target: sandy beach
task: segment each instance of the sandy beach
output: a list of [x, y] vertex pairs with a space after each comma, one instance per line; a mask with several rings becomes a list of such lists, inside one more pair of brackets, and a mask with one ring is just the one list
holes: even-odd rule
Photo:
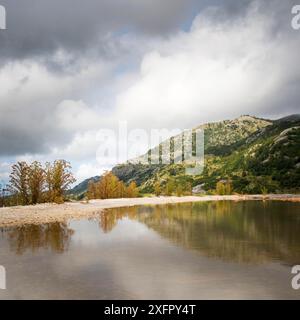
[[141, 205], [154, 205], [191, 202], [216, 201], [226, 200], [233, 201], [261, 200], [270, 201], [270, 200], [285, 201], [300, 202], [300, 195], [242, 195], [220, 196], [191, 196], [177, 197], [173, 196], [169, 197], [156, 197], [134, 198], [118, 199], [96, 200], [91, 200], [88, 202], [70, 202], [62, 204], [40, 204], [32, 206], [21, 206], [0, 208], [0, 227], [19, 226], [27, 224], [38, 224], [56, 222], [66, 222], [72, 219], [92, 218], [100, 215], [105, 209]]

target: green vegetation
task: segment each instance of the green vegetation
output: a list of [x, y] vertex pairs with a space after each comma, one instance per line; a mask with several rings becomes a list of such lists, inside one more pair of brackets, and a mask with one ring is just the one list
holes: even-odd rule
[[[122, 181], [127, 184], [134, 180], [137, 184], [141, 193], [150, 193], [158, 195], [173, 194], [191, 194], [193, 187], [200, 186], [207, 194], [227, 194], [238, 193], [245, 194], [288, 193], [299, 193], [300, 187], [300, 115], [293, 115], [276, 121], [266, 120], [248, 116], [243, 116], [234, 120], [228, 120], [216, 123], [211, 123], [200, 126], [205, 131], [205, 167], [201, 175], [189, 176], [185, 174], [185, 165], [172, 163], [168, 165], [149, 165], [128, 163], [119, 165], [113, 168], [112, 172]], [[170, 143], [171, 151], [174, 155], [179, 150], [174, 150], [174, 141], [177, 136], [164, 143]], [[146, 153], [150, 155], [153, 150], [161, 147], [159, 146]]]

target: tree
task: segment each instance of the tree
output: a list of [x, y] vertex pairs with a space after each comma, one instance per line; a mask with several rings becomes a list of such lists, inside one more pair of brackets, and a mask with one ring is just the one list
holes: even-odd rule
[[28, 182], [30, 195], [31, 197], [31, 203], [34, 204], [41, 202], [42, 202], [42, 194], [44, 190], [45, 184], [45, 172], [43, 168], [42, 167], [41, 163], [34, 161], [29, 167]]
[[176, 189], [176, 193], [177, 197], [181, 197], [183, 193], [183, 189], [181, 185], [178, 185]]
[[225, 186], [223, 182], [222, 181], [218, 181], [220, 182], [217, 182], [216, 187], [216, 193], [219, 195], [225, 195]]
[[55, 160], [52, 166], [50, 163], [46, 163], [46, 181], [48, 193], [49, 200], [57, 203], [61, 203], [64, 201], [64, 197], [65, 193], [69, 188], [76, 180], [73, 175], [71, 171], [71, 167], [70, 163], [64, 160]]
[[232, 193], [232, 184], [231, 180], [228, 179], [226, 182], [225, 187], [225, 194], [227, 195], [231, 195]]
[[0, 207], [4, 207], [6, 204], [7, 203], [6, 198], [6, 193], [8, 190], [6, 185], [4, 185], [0, 184]]
[[125, 184], [121, 181], [119, 181], [117, 187], [117, 198], [122, 198], [126, 197], [126, 188]]
[[166, 185], [165, 192], [165, 193], [167, 196], [171, 196], [172, 194], [175, 190], [175, 184], [173, 179], [169, 179]]
[[90, 200], [91, 199], [95, 199], [96, 197], [96, 183], [93, 181], [89, 181], [88, 186], [87, 194], [87, 198]]
[[186, 184], [185, 193], [189, 195], [193, 194], [192, 193], [192, 191], [193, 187], [191, 182], [187, 182]]
[[132, 198], [133, 197], [137, 197], [139, 192], [135, 181], [131, 182], [128, 187], [121, 181], [111, 172], [105, 172], [99, 181], [95, 183], [91, 182], [88, 187], [88, 199], [106, 199], [119, 198], [128, 197]]
[[111, 172], [105, 172], [98, 183], [96, 183], [96, 198], [105, 199], [115, 198], [118, 197], [118, 193], [120, 190], [120, 182], [118, 178]]
[[217, 183], [216, 188], [216, 193], [219, 195], [231, 195], [232, 193], [232, 181], [229, 179], [225, 180], [222, 180]]
[[159, 182], [157, 181], [154, 186], [154, 192], [156, 196], [160, 196], [162, 192], [161, 187]]
[[28, 165], [25, 161], [12, 165], [12, 171], [10, 175], [10, 181], [9, 190], [12, 194], [9, 201], [14, 204], [20, 203], [23, 205], [40, 203], [46, 200], [50, 202], [55, 202], [59, 203], [63, 202], [65, 193], [70, 186], [76, 181], [71, 172], [71, 166], [66, 160], [57, 160], [52, 164], [47, 162], [44, 169], [40, 162], [36, 161]]
[[26, 162], [22, 161], [17, 163], [12, 166], [12, 171], [10, 175], [10, 183], [9, 188], [11, 192], [17, 196], [20, 200], [22, 205], [28, 205], [30, 201], [29, 192], [28, 180], [29, 178], [29, 167]]
[[45, 175], [46, 191], [46, 200], [50, 202], [53, 201], [54, 197], [53, 186], [53, 182], [52, 171], [53, 173], [52, 165], [50, 162], [46, 162], [45, 169]]
[[138, 193], [138, 189], [135, 181], [132, 181], [129, 185], [126, 190], [126, 196], [130, 198], [135, 198], [137, 197], [139, 192]]

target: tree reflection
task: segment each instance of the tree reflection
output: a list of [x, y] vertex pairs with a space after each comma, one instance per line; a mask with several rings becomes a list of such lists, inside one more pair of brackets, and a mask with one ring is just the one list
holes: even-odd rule
[[300, 227], [299, 204], [293, 203], [251, 201], [245, 202], [219, 201], [217, 202], [208, 202], [136, 207], [107, 210], [103, 217], [100, 224], [104, 231], [109, 232], [116, 225], [118, 220], [126, 217], [140, 221], [177, 245], [200, 252], [204, 255], [230, 261], [246, 263], [260, 263], [275, 259], [282, 260], [290, 264], [300, 263]]
[[135, 219], [137, 215], [137, 208], [135, 207], [127, 207], [125, 208], [118, 208], [106, 210], [101, 214], [99, 224], [100, 228], [106, 233], [108, 233], [113, 230], [113, 229], [117, 224], [119, 220], [121, 220], [126, 217], [131, 219]]
[[52, 251], [57, 253], [61, 253], [68, 249], [71, 237], [74, 233], [73, 229], [69, 229], [67, 224], [63, 223], [50, 223], [52, 224], [34, 225], [25, 225], [20, 227], [6, 228], [2, 228], [1, 232], [6, 234], [10, 247], [10, 249], [18, 254], [22, 254], [28, 250], [34, 252], [41, 248], [48, 249]]

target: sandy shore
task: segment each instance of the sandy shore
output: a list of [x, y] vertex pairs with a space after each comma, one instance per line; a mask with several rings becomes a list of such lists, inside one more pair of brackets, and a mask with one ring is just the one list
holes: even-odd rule
[[56, 204], [41, 204], [33, 206], [20, 206], [16, 207], [0, 208], [0, 227], [18, 226], [28, 224], [38, 224], [56, 222], [66, 222], [71, 219], [91, 218], [99, 216], [104, 209], [141, 205], [155, 205], [173, 203], [212, 201], [228, 200], [235, 201], [258, 200], [270, 200], [287, 201], [300, 202], [300, 195], [247, 195], [243, 196], [235, 195], [230, 196], [203, 196], [167, 197], [148, 197], [142, 198], [120, 199], [92, 200], [87, 203], [83, 202], [72, 202], [58, 205]]

